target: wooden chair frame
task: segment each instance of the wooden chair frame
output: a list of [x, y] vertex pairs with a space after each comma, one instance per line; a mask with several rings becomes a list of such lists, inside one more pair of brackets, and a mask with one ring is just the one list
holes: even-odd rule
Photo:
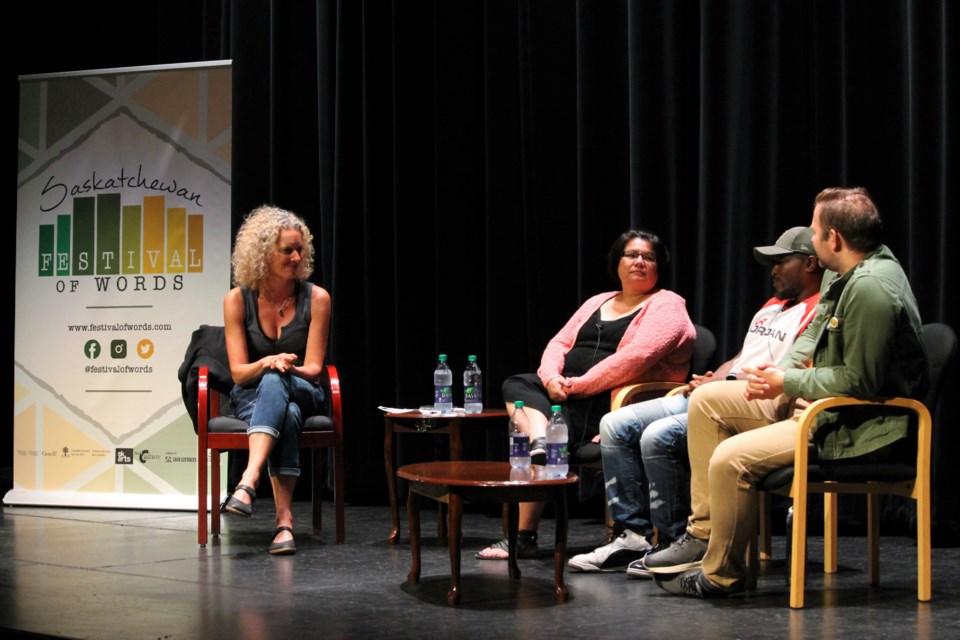
[[[208, 504], [210, 516], [210, 534], [220, 535], [220, 502], [219, 498], [220, 476], [219, 454], [227, 450], [243, 450], [248, 448], [248, 437], [244, 431], [217, 432], [209, 430], [209, 422], [220, 415], [220, 394], [209, 385], [209, 372], [207, 366], [199, 368], [198, 390], [198, 544], [205, 546], [208, 539]], [[344, 515], [344, 468], [342, 402], [339, 376], [335, 365], [326, 365], [321, 375], [320, 383], [328, 393], [327, 401], [332, 429], [317, 430], [311, 429], [311, 419], [306, 419], [300, 441], [301, 448], [312, 450], [312, 532], [319, 535], [322, 525], [321, 494], [323, 485], [321, 449], [333, 448], [334, 468], [334, 494], [337, 544], [342, 544], [345, 538]]]
[[[872, 402], [843, 397], [830, 397], [813, 402], [801, 415], [798, 424], [792, 483], [772, 492], [793, 498], [792, 553], [790, 561], [790, 608], [803, 609], [806, 572], [806, 550], [807, 498], [810, 493], [822, 493], [824, 497], [824, 573], [837, 572], [837, 498], [839, 493], [864, 494], [868, 495], [868, 580], [871, 585], [879, 584], [879, 495], [898, 495], [916, 500], [918, 571], [917, 599], [924, 602], [931, 600], [931, 491], [930, 487], [931, 465], [932, 416], [923, 402], [906, 398], [895, 398], [882, 402]], [[916, 476], [910, 480], [852, 482], [810, 481], [808, 477], [810, 430], [815, 424], [816, 415], [824, 410], [857, 405], [897, 407], [912, 411], [918, 420], [916, 467]], [[751, 544], [748, 556], [748, 589], [756, 584], [757, 555], [765, 559], [770, 558], [770, 539], [769, 516], [771, 501], [770, 492], [758, 491], [759, 509], [759, 544]]]

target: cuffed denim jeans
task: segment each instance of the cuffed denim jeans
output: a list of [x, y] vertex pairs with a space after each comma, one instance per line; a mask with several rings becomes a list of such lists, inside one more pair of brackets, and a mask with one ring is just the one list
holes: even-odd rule
[[303, 421], [303, 415], [312, 416], [321, 412], [324, 400], [322, 388], [297, 376], [268, 371], [256, 386], [246, 387], [235, 385], [231, 392], [231, 399], [234, 406], [236, 417], [248, 423], [247, 434], [265, 433], [276, 439], [267, 462], [269, 476], [300, 476], [299, 442]]
[[601, 450], [608, 508], [617, 530], [629, 529], [646, 536], [650, 535], [654, 526], [658, 531], [658, 542], [669, 542], [677, 539], [684, 533], [690, 506], [689, 463], [687, 453], [687, 397], [681, 394], [625, 406], [604, 416], [600, 422]]

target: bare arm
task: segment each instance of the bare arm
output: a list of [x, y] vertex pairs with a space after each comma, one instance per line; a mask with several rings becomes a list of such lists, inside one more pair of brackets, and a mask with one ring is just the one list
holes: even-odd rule
[[224, 297], [224, 318], [226, 345], [231, 374], [236, 383], [242, 385], [258, 379], [270, 368], [272, 357], [265, 357], [253, 363], [249, 363], [249, 356], [244, 325], [244, 306], [242, 294], [239, 288], [233, 288]]
[[293, 374], [313, 382], [317, 380], [323, 368], [329, 332], [329, 326], [331, 311], [331, 299], [328, 292], [315, 284], [312, 288], [311, 305], [311, 322], [309, 327], [307, 343], [302, 366], [292, 366], [290, 369]]

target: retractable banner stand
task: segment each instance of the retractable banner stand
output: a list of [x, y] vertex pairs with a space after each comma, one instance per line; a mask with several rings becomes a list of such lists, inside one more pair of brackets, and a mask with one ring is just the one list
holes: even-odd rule
[[230, 283], [231, 70], [229, 61], [188, 65], [118, 69], [21, 77], [17, 214], [13, 439], [14, 487], [4, 498], [6, 504], [196, 509], [196, 437], [184, 405], [177, 374], [192, 333], [201, 324], [222, 324], [222, 298]]

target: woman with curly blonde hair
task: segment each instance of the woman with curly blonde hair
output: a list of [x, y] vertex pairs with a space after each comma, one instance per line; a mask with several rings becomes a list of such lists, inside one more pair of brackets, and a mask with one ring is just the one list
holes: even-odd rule
[[230, 395], [238, 417], [248, 423], [249, 461], [235, 492], [225, 502], [225, 511], [246, 517], [251, 515], [262, 468], [266, 463], [276, 505], [276, 526], [270, 547], [270, 554], [284, 555], [296, 553], [291, 505], [294, 488], [300, 473], [299, 440], [303, 417], [319, 413], [325, 399], [317, 382], [323, 366], [329, 328], [331, 301], [327, 291], [306, 281], [312, 272], [313, 255], [312, 236], [303, 220], [289, 211], [270, 206], [261, 206], [250, 213], [238, 231], [232, 261], [235, 287], [224, 298], [224, 318], [227, 352], [235, 385]]

